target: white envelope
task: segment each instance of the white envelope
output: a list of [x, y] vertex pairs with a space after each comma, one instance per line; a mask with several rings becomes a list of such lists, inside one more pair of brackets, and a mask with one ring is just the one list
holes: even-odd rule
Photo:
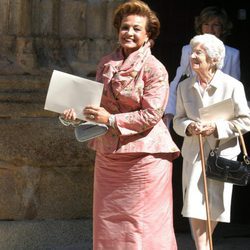
[[206, 107], [200, 108], [199, 111], [200, 117], [202, 122], [216, 121], [219, 120], [229, 120], [233, 118], [234, 116], [234, 106], [231, 98], [219, 102]]
[[77, 119], [85, 120], [84, 116], [82, 112], [85, 106], [89, 105], [93, 105], [100, 106], [101, 99], [103, 90], [103, 84], [98, 82], [87, 79], [70, 74], [54, 70], [52, 74], [49, 86], [45, 103], [44, 109], [47, 110], [59, 113], [63, 113], [64, 110], [70, 108], [74, 108], [76, 115]]

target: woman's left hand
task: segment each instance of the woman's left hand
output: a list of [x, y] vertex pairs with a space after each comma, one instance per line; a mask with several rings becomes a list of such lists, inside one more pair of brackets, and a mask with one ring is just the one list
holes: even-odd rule
[[207, 124], [202, 124], [202, 133], [201, 131], [202, 136], [208, 136], [217, 132], [216, 125], [215, 123], [205, 123]]
[[109, 118], [111, 114], [102, 107], [92, 106], [86, 106], [83, 111], [83, 114], [87, 120], [92, 121], [96, 123], [100, 123], [108, 125], [109, 123]]

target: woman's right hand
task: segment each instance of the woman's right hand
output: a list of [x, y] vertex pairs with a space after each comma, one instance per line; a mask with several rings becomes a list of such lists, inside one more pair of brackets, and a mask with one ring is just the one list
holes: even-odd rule
[[213, 135], [217, 136], [217, 133], [216, 124], [212, 122], [210, 123], [202, 123], [204, 124], [197, 122], [193, 122], [189, 124], [186, 130], [186, 133], [188, 136], [201, 134], [203, 136], [208, 136], [212, 134], [215, 134]]
[[203, 130], [203, 128], [201, 124], [196, 122], [192, 122], [187, 126], [186, 133], [189, 136], [201, 134]]
[[64, 125], [67, 126], [73, 125], [71, 126], [78, 126], [81, 122], [82, 124], [82, 121], [76, 118], [76, 114], [73, 108], [69, 109], [64, 110], [63, 115], [62, 113], [59, 117], [60, 122]]
[[73, 108], [68, 109], [64, 110], [63, 115], [65, 117], [62, 117], [66, 120], [71, 120], [75, 121], [76, 119], [76, 113]]

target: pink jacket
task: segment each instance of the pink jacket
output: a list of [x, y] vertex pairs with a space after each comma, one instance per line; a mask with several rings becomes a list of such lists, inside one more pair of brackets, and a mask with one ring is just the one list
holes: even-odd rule
[[163, 153], [171, 154], [172, 160], [179, 156], [179, 150], [173, 141], [167, 128], [162, 120], [162, 116], [167, 103], [169, 87], [168, 82], [168, 74], [164, 66], [152, 55], [149, 46], [145, 46], [133, 53], [124, 61], [122, 53], [120, 49], [103, 58], [98, 66], [96, 79], [104, 84], [104, 90], [101, 105], [103, 107], [112, 114], [115, 114], [116, 124], [116, 129], [110, 127], [106, 134], [90, 141], [89, 144], [90, 148], [103, 153]]

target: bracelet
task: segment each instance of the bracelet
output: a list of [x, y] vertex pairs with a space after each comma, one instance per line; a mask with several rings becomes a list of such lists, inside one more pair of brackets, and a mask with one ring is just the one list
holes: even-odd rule
[[115, 128], [115, 115], [110, 115], [108, 119], [109, 124], [107, 124], [111, 127]]

